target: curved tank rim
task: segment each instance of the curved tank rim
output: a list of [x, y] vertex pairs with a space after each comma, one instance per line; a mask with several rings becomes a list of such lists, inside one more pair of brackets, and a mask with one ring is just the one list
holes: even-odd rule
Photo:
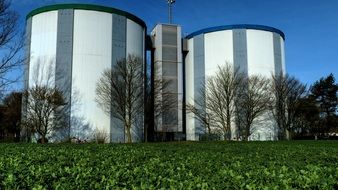
[[278, 34], [285, 40], [285, 34], [280, 30], [276, 28], [268, 26], [263, 25], [245, 24], [238, 24], [234, 25], [225, 25], [213, 27], [205, 28], [192, 33], [186, 36], [187, 39], [190, 39], [198, 35], [203, 34], [220, 31], [226, 30], [239, 29], [249, 29], [260, 30], [277, 33]]
[[146, 25], [144, 21], [138, 17], [128, 12], [118, 9], [110, 7], [100, 5], [88, 4], [53, 4], [55, 5], [50, 5], [37, 8], [28, 13], [26, 17], [26, 20], [38, 14], [50, 11], [58, 10], [63, 9], [70, 9], [87, 10], [98, 11], [103, 12], [112, 13], [127, 17], [129, 19], [139, 24], [146, 29]]

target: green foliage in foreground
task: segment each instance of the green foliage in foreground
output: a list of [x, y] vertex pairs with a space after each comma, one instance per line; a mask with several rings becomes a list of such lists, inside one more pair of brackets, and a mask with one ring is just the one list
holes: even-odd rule
[[189, 142], [181, 143], [139, 144], [125, 145], [121, 144], [105, 145], [89, 144], [85, 145], [74, 145], [70, 144], [62, 145], [50, 144], [46, 145], [28, 144], [0, 144], [0, 189], [162, 189], [292, 189], [338, 189], [338, 142], [331, 141], [321, 142], [227, 142], [193, 143]]

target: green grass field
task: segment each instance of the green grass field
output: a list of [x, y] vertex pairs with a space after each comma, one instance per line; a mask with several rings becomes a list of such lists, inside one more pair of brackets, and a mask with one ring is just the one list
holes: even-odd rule
[[338, 189], [338, 141], [292, 141], [290, 142], [194, 142], [172, 143], [142, 144], [109, 144], [105, 145], [89, 144], [80, 145], [72, 144], [50, 144], [46, 145], [30, 144], [0, 144], [0, 189], [145, 189], [275, 189]]

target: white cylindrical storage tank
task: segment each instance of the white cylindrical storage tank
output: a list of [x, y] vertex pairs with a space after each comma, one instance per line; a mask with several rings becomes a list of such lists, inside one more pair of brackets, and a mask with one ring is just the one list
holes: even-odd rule
[[[139, 56], [143, 61], [143, 66], [145, 69], [145, 41], [146, 25], [141, 19], [129, 13], [116, 9], [102, 6], [83, 4], [57, 4], [36, 9], [29, 13], [26, 19], [26, 23], [27, 60], [25, 72], [26, 82], [26, 88], [33, 86], [36, 82], [45, 83], [47, 78], [51, 79], [48, 85], [54, 85], [63, 90], [67, 102], [71, 104], [70, 109], [69, 120], [71, 127], [71, 136], [77, 136], [81, 138], [89, 138], [93, 135], [92, 130], [99, 129], [105, 131], [109, 136], [111, 142], [120, 142], [125, 140], [123, 126], [115, 119], [105, 114], [95, 101], [95, 93], [96, 85], [104, 70], [112, 68], [116, 63], [117, 60], [125, 59], [129, 54]], [[137, 126], [137, 129], [133, 130], [133, 140], [142, 138], [142, 131], [143, 126]], [[46, 77], [48, 72], [53, 77]]]
[[[204, 29], [193, 33], [187, 36], [187, 45], [188, 53], [185, 59], [185, 97], [186, 104], [194, 105], [194, 100], [198, 97], [199, 89], [201, 89], [207, 77], [216, 73], [218, 65], [230, 64], [235, 68], [239, 67], [246, 76], [257, 75], [268, 77], [285, 71], [285, 62], [284, 43], [285, 37], [283, 32], [275, 28], [266, 26], [256, 25], [229, 25]], [[200, 134], [205, 132], [198, 121], [193, 117], [192, 113], [186, 112], [186, 124], [187, 140], [198, 140]], [[271, 118], [267, 123], [261, 125], [262, 127], [257, 129], [252, 136], [254, 140], [268, 140], [276, 138], [276, 127]]]

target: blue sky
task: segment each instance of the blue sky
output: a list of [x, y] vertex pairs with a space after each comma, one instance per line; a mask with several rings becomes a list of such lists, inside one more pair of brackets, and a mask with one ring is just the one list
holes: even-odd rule
[[[222, 25], [239, 24], [257, 24], [275, 27], [283, 31], [286, 36], [285, 46], [286, 56], [286, 66], [287, 72], [309, 85], [320, 78], [326, 76], [332, 72], [338, 80], [338, 0], [283, 0], [208, 0], [177, 0], [173, 7], [173, 23], [182, 25], [183, 30], [183, 34], [186, 35], [203, 28]], [[168, 19], [168, 15], [167, 0], [59, 0], [12, 0], [13, 9], [17, 10], [21, 16], [20, 25], [24, 27], [25, 21], [25, 16], [32, 10], [42, 6], [59, 3], [88, 3], [109, 6], [120, 9], [134, 14], [146, 22], [148, 28], [148, 32], [154, 27], [156, 23], [166, 23]]]

